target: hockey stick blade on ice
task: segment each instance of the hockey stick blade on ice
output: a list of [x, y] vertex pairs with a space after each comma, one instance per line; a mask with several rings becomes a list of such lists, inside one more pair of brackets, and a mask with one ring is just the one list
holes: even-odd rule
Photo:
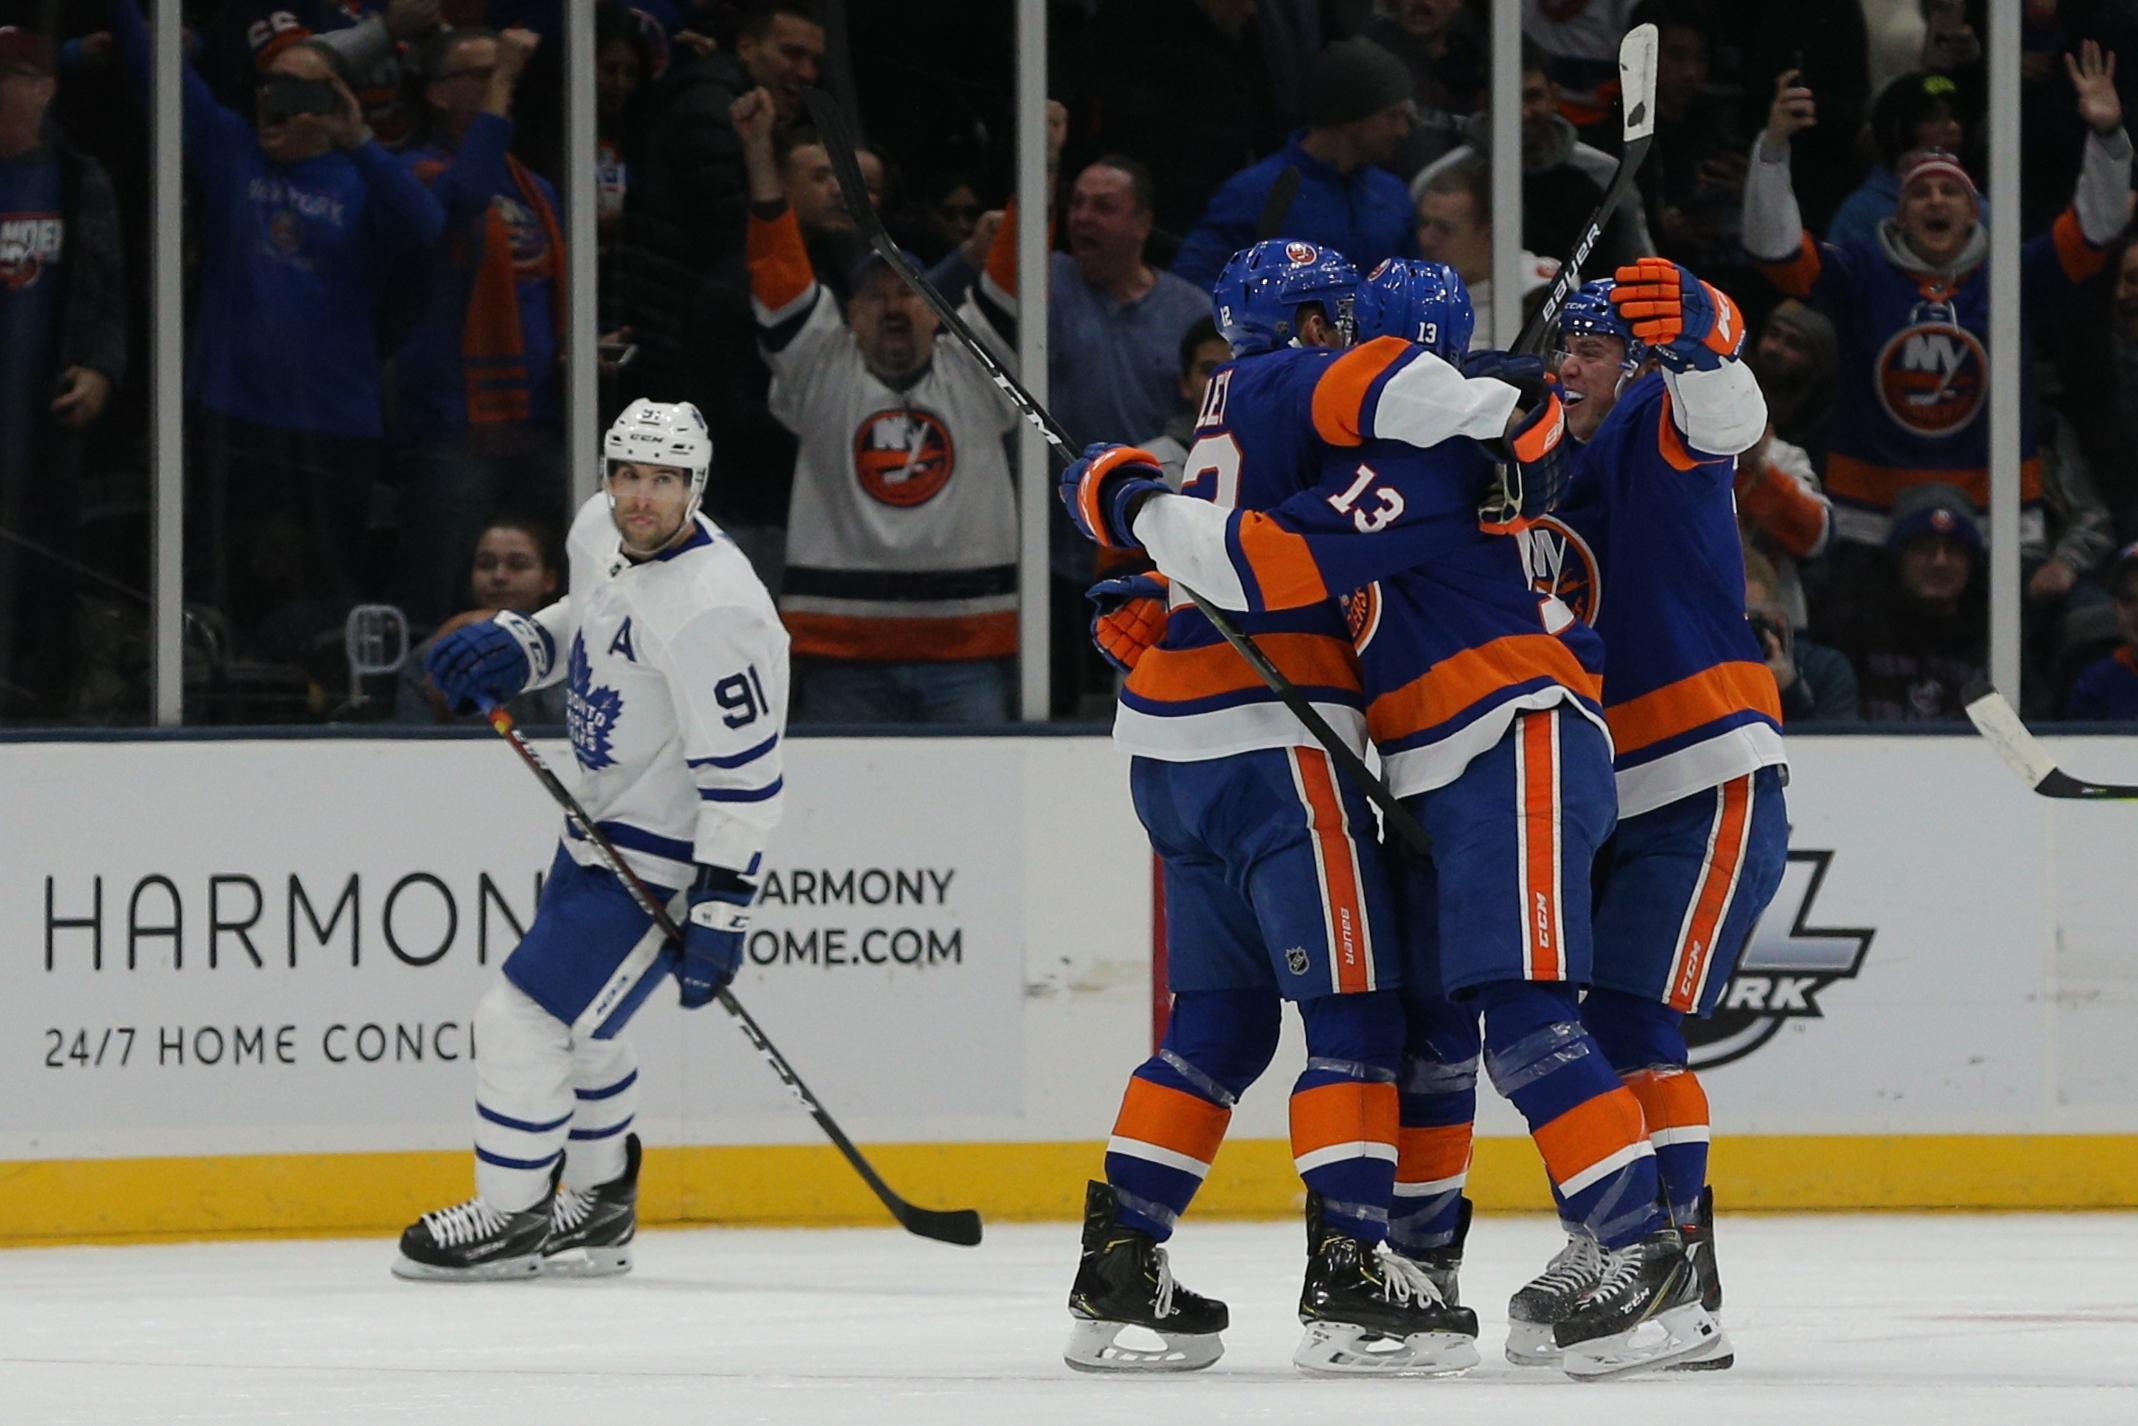
[[[803, 95], [858, 230], [876, 253], [934, 311], [944, 330], [967, 352], [1028, 423], [1038, 429], [1065, 466], [1080, 457], [1068, 433], [972, 331], [957, 311], [896, 246], [867, 198], [850, 126], [832, 98], [812, 89]], [[1377, 777], [1228, 613], [1176, 579], [1172, 587], [1179, 588], [1382, 813], [1387, 823], [1422, 856], [1430, 854], [1430, 837], [1381, 779]]]
[[[930, 1210], [903, 1200], [876, 1172], [732, 993], [724, 988], [717, 993], [718, 1002], [791, 1093], [897, 1221], [914, 1235], [954, 1245], [973, 1246], [982, 1240], [982, 1221], [975, 1210]], [[549, 767], [519, 733], [504, 708], [486, 703], [484, 711], [493, 728], [507, 741], [583, 835], [634, 900], [678, 949], [684, 935], [669, 913], [624, 861], [608, 838]]]
[[1622, 114], [1622, 147], [1616, 168], [1599, 205], [1581, 231], [1568, 258], [1562, 264], [1543, 301], [1522, 327], [1512, 350], [1519, 352], [1540, 352], [1568, 295], [1574, 289], [1604, 230], [1631, 189], [1651, 145], [1655, 121], [1654, 94], [1658, 33], [1654, 24], [1644, 24], [1627, 31], [1619, 50]]
[[2096, 783], [2075, 778], [2058, 768], [2046, 749], [2025, 724], [2008, 700], [1985, 681], [1971, 683], [1962, 693], [1966, 715], [2012, 770], [2040, 796], [2072, 800], [2138, 800], [2138, 785]]

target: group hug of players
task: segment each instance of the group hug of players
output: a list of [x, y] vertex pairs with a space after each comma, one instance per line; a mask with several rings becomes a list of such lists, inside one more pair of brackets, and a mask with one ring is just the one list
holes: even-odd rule
[[[1086, 1370], [1195, 1370], [1218, 1360], [1228, 1308], [1174, 1280], [1164, 1247], [1215, 1158], [1235, 1102], [1271, 1063], [1284, 1001], [1300, 1011], [1308, 1058], [1290, 1093], [1290, 1144], [1306, 1190], [1308, 1246], [1296, 1364], [1313, 1373], [1441, 1375], [1476, 1365], [1478, 1318], [1458, 1298], [1479, 1067], [1528, 1123], [1569, 1241], [1510, 1304], [1509, 1360], [1592, 1379], [1648, 1370], [1729, 1367], [1713, 1247], [1707, 1098], [1688, 1063], [1683, 1017], [1712, 1011], [1787, 859], [1778, 692], [1743, 612], [1743, 566], [1732, 495], [1734, 456], [1759, 441], [1767, 420], [1731, 299], [1673, 262], [1647, 258], [1569, 295], [1556, 362], [1468, 350], [1474, 319], [1461, 279], [1445, 265], [1395, 259], [1362, 278], [1339, 253], [1278, 239], [1236, 253], [1212, 294], [1234, 360], [1213, 375], [1176, 494], [1148, 451], [1098, 444], [1064, 473], [1061, 495], [1078, 530], [1108, 550], [1144, 553], [1158, 572], [1099, 585], [1095, 640], [1127, 673], [1113, 736], [1132, 757], [1133, 803], [1162, 864], [1171, 1016], [1160, 1050], [1133, 1072], [1087, 1204], [1066, 1360]], [[1371, 744], [1390, 789], [1428, 834], [1430, 851], [1380, 834], [1368, 800], [1183, 592], [1226, 609], [1355, 752]]]

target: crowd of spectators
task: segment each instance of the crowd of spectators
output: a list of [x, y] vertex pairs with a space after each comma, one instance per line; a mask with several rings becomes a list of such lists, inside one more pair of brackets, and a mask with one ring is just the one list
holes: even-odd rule
[[[1984, 0], [1523, 0], [1520, 291], [1493, 293], [1485, 0], [1050, 0], [1049, 233], [1049, 407], [1076, 440], [1139, 440], [1178, 463], [1211, 370], [1225, 359], [1206, 294], [1220, 264], [1271, 224], [1372, 267], [1387, 256], [1434, 257], [1465, 277], [1488, 344], [1493, 301], [1534, 302], [1616, 164], [1616, 43], [1633, 23], [1659, 25], [1655, 150], [1585, 277], [1649, 252], [1680, 260], [1738, 299], [1773, 426], [1736, 474], [1748, 600], [1792, 723], [1948, 719], [1988, 658], [1987, 549], [2009, 537], [2022, 551], [2026, 712], [2102, 719], [2138, 717], [2138, 248], [2124, 233], [2132, 187], [2127, 112], [2138, 12], [2082, 0], [2024, 6], [2022, 186], [1998, 204], [2024, 231], [2024, 520], [2009, 533], [1988, 524]], [[569, 254], [562, 87], [566, 0], [185, 0], [187, 717], [292, 721], [360, 707], [417, 722], [444, 718], [418, 684], [351, 702], [342, 621], [353, 605], [391, 603], [418, 643], [482, 608], [538, 605], [566, 581], [557, 538], [593, 459], [564, 445]], [[861, 238], [803, 96], [820, 87], [854, 107], [868, 200], [896, 239], [1007, 360], [1017, 350], [1011, 6], [978, 0], [889, 7], [842, 0], [594, 0], [600, 421], [640, 396], [697, 403], [716, 439], [707, 508], [764, 575], [794, 629], [800, 719], [989, 722], [1013, 717], [1017, 649], [1014, 413]], [[0, 722], [137, 721], [147, 708], [149, 33], [142, 0], [0, 0]], [[1099, 716], [1112, 685], [1083, 638], [1091, 547], [1054, 532], [1049, 656], [1058, 716]], [[1270, 213], [1285, 169], [1298, 191]]]

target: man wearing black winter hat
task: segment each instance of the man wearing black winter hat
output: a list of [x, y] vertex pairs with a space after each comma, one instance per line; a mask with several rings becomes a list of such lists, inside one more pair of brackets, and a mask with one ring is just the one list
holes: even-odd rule
[[1384, 167], [1408, 138], [1412, 120], [1412, 77], [1400, 60], [1370, 40], [1356, 38], [1327, 47], [1315, 61], [1307, 93], [1308, 128], [1293, 133], [1281, 150], [1232, 176], [1220, 187], [1181, 246], [1172, 271], [1207, 290], [1230, 255], [1258, 239], [1257, 228], [1271, 190], [1286, 167], [1298, 169], [1300, 188], [1280, 223], [1278, 235], [1340, 250], [1365, 273], [1385, 258], [1416, 255], [1410, 200], [1404, 183]]

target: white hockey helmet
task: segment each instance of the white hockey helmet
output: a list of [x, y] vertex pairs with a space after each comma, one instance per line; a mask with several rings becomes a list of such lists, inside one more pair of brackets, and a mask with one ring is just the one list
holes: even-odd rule
[[604, 477], [617, 463], [670, 466], [688, 470], [691, 478], [689, 508], [695, 510], [702, 495], [712, 463], [713, 446], [707, 425], [698, 409], [690, 402], [662, 403], [641, 397], [630, 404], [609, 427], [604, 440]]

